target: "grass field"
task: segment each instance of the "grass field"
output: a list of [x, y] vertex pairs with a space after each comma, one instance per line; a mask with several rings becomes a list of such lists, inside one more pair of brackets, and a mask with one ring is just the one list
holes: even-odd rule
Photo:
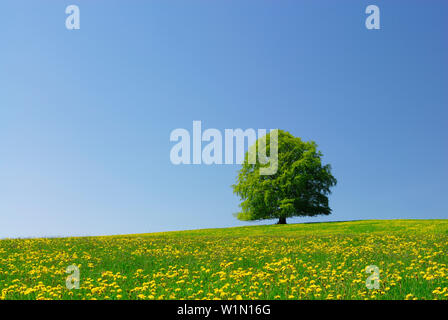
[[[0, 299], [444, 299], [448, 299], [448, 220], [371, 220], [364, 221], [258, 226], [119, 236], [40, 239], [8, 239], [0, 241]], [[80, 271], [80, 289], [66, 289], [66, 268], [70, 265], [77, 265]], [[371, 275], [365, 271], [368, 265], [376, 265], [379, 269], [379, 289], [366, 289], [366, 279]]]

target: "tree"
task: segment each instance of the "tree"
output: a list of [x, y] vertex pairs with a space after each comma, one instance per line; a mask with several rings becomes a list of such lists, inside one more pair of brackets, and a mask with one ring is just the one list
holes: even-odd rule
[[331, 168], [330, 164], [322, 165], [322, 153], [317, 150], [317, 144], [313, 141], [305, 142], [287, 132], [280, 130], [275, 130], [277, 134], [278, 168], [275, 174], [269, 175], [260, 175], [260, 169], [269, 165], [258, 161], [249, 161], [250, 150], [266, 149], [265, 154], [270, 153], [272, 147], [270, 141], [272, 135], [274, 140], [273, 130], [260, 139], [246, 152], [244, 161], [238, 175], [236, 184], [232, 185], [234, 193], [238, 195], [242, 201], [240, 205], [241, 211], [236, 214], [237, 218], [244, 221], [268, 219], [278, 219], [278, 224], [286, 224], [286, 218], [297, 216], [306, 216], [327, 215], [331, 213], [327, 196], [331, 193], [330, 188], [336, 185], [337, 181], [331, 173]]

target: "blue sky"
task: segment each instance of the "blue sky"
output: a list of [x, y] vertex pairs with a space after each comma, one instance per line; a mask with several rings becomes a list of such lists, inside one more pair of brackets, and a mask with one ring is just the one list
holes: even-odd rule
[[[29, 1], [5, 0], [0, 8], [0, 237], [99, 235], [135, 233], [255, 224], [236, 220], [231, 213], [237, 212], [239, 199], [231, 192], [239, 165], [173, 165], [170, 161], [170, 132], [178, 127], [192, 130], [192, 120], [201, 120], [203, 128], [280, 128], [304, 139], [317, 142], [338, 181], [330, 200], [333, 215], [315, 218], [295, 218], [288, 222], [366, 219], [424, 218], [448, 218], [446, 183], [448, 179], [447, 125], [448, 85], [447, 1], [425, 1], [227, 1]], [[376, 4], [381, 10], [381, 30], [366, 30], [364, 9], [370, 4]], [[71, 4], [79, 5], [81, 13], [81, 30], [65, 29], [65, 7]]]

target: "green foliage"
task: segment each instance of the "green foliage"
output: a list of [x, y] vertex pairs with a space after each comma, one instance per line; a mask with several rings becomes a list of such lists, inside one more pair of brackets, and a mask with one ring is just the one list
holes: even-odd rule
[[[245, 159], [237, 178], [237, 183], [232, 186], [234, 193], [238, 195], [242, 201], [240, 205], [241, 211], [235, 215], [241, 220], [258, 220], [279, 218], [280, 223], [286, 221], [286, 217], [303, 216], [329, 215], [331, 211], [327, 195], [331, 194], [330, 188], [336, 185], [337, 181], [331, 173], [331, 166], [322, 164], [322, 153], [317, 150], [317, 144], [313, 141], [305, 142], [285, 131], [277, 130], [278, 136], [278, 171], [272, 175], [260, 175], [260, 169], [269, 165], [258, 162], [251, 164], [249, 160], [249, 152], [246, 153]], [[260, 145], [266, 148], [266, 154], [270, 154], [270, 147], [271, 132], [261, 138], [248, 150], [257, 150]]]

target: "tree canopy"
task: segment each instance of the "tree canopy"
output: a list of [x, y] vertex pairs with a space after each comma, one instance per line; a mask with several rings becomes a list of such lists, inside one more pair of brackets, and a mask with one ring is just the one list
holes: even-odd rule
[[[331, 173], [331, 166], [322, 164], [322, 153], [317, 150], [317, 144], [313, 141], [306, 142], [282, 130], [275, 130], [258, 139], [245, 155], [245, 159], [238, 174], [236, 184], [232, 185], [234, 193], [240, 197], [241, 201], [240, 205], [241, 211], [236, 214], [237, 219], [246, 221], [250, 220], [277, 219], [280, 224], [286, 223], [286, 218], [297, 216], [329, 215], [331, 211], [329, 204], [328, 196], [331, 192], [330, 188], [336, 185], [337, 181]], [[250, 161], [250, 153], [252, 149], [261, 152], [261, 148], [265, 148], [265, 154], [270, 154], [273, 162], [271, 149], [278, 152], [278, 167], [275, 173], [270, 175], [260, 174], [260, 170], [270, 165], [261, 161]], [[277, 141], [276, 151], [271, 144], [271, 137]]]

